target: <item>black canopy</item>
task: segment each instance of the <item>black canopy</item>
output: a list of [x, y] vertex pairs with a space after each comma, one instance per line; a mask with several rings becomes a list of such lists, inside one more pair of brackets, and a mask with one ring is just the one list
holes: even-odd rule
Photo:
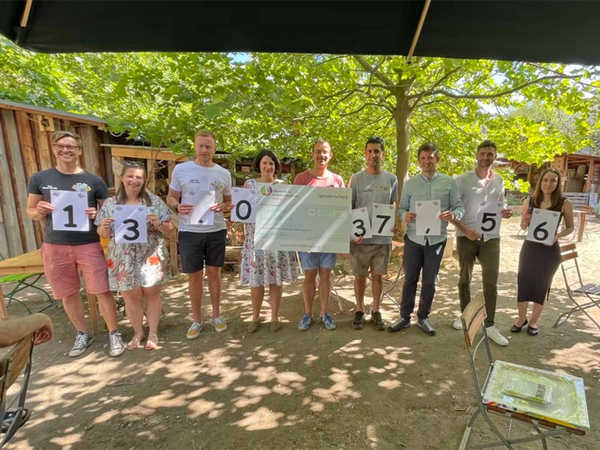
[[[407, 54], [423, 9], [424, 1], [178, 1], [106, 1], [88, 0], [68, 1], [32, 0], [26, 27], [20, 26], [28, 0], [2, 0], [0, 4], [0, 32], [27, 49], [44, 52], [157, 51], [282, 52], [353, 54]], [[426, 56], [600, 64], [600, 1], [542, 1], [432, 0], [415, 52], [416, 56]]]

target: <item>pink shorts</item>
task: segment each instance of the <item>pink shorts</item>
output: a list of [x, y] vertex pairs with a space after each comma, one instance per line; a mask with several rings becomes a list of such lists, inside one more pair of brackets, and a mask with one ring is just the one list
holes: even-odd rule
[[109, 291], [107, 263], [100, 243], [94, 243], [79, 245], [61, 245], [44, 243], [41, 249], [41, 255], [44, 262], [45, 275], [50, 285], [54, 298], [63, 299], [80, 291], [81, 285], [78, 270], [82, 272], [84, 278], [87, 294], [101, 294]]

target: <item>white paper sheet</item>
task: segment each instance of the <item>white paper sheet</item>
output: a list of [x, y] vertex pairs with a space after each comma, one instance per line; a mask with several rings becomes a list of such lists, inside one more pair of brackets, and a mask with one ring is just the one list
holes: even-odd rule
[[393, 236], [394, 234], [393, 229], [395, 225], [394, 215], [395, 211], [394, 205], [388, 204], [373, 203], [371, 222], [372, 226], [372, 232], [374, 236]]
[[439, 200], [430, 200], [426, 201], [416, 201], [416, 236], [441, 236], [441, 220], [438, 218], [441, 213]]
[[115, 243], [121, 244], [147, 243], [147, 221], [146, 217], [147, 213], [146, 206], [142, 205], [115, 205], [114, 210], [114, 215]]
[[235, 222], [250, 223], [255, 223], [256, 217], [256, 209], [257, 197], [259, 193], [258, 189], [240, 188], [232, 188], [232, 202], [235, 206], [231, 213], [231, 221]]
[[209, 209], [215, 204], [215, 191], [197, 191], [191, 190], [183, 194], [182, 203], [192, 204], [194, 208], [188, 219], [188, 224], [198, 224], [210, 226], [214, 224], [214, 212]]
[[491, 239], [500, 237], [500, 233], [502, 218], [501, 212], [505, 205], [501, 202], [486, 201], [481, 203], [479, 209], [478, 209], [476, 230], [483, 235], [484, 241], [487, 241]]
[[352, 219], [351, 236], [351, 240], [355, 240], [361, 237], [365, 239], [371, 238], [373, 236], [371, 228], [369, 216], [367, 208], [360, 208], [352, 210]]
[[552, 244], [557, 231], [561, 215], [560, 212], [534, 208], [533, 211], [526, 240], [548, 245]]
[[51, 204], [56, 208], [52, 213], [52, 221], [53, 229], [59, 231], [68, 231], [85, 232], [90, 231], [90, 219], [84, 212], [88, 207], [88, 196], [87, 192], [67, 191], [56, 190], [51, 192]]

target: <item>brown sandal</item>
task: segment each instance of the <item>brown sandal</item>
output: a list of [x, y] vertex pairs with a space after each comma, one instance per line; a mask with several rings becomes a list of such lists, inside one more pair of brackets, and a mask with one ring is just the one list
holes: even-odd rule
[[145, 335], [137, 336], [135, 334], [131, 341], [127, 344], [126, 348], [131, 351], [141, 348], [141, 341], [143, 340], [144, 336]]
[[158, 337], [156, 333], [150, 333], [146, 342], [145, 350], [152, 350], [159, 349], [159, 341]]

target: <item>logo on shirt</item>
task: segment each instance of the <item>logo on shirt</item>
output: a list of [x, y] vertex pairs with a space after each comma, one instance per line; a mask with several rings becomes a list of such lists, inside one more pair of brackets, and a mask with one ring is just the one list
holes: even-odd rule
[[78, 182], [72, 186], [72, 189], [75, 191], [84, 192], [91, 191], [91, 187], [87, 184], [86, 183]]
[[57, 190], [58, 188], [51, 185], [49, 185], [41, 187], [42, 190]]
[[219, 191], [223, 191], [225, 188], [225, 184], [222, 182], [211, 182], [209, 186], [210, 186], [211, 190]]
[[391, 185], [386, 183], [384, 183], [380, 185], [380, 188], [385, 191], [387, 191], [391, 189]]

